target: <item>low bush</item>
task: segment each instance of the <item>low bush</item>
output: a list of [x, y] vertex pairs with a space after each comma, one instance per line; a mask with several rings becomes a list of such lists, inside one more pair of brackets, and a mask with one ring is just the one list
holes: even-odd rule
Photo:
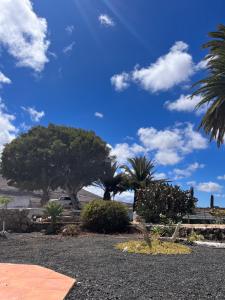
[[192, 243], [196, 241], [202, 241], [204, 240], [204, 236], [195, 232], [196, 231], [192, 231], [190, 235], [187, 237], [187, 241], [190, 243]]
[[158, 240], [153, 240], [152, 242], [152, 246], [150, 247], [143, 241], [136, 241], [135, 240], [131, 241], [125, 242], [115, 245], [115, 248], [123, 251], [124, 252], [132, 253], [145, 254], [157, 255], [162, 254], [169, 255], [186, 254], [190, 254], [192, 250], [188, 247], [184, 245], [178, 243], [166, 242], [161, 242]]
[[81, 215], [81, 219], [83, 227], [89, 230], [94, 232], [105, 233], [114, 233], [121, 232], [126, 230], [129, 224], [128, 211], [126, 207], [121, 203], [113, 201], [95, 200], [87, 204], [83, 209]]
[[46, 217], [50, 217], [51, 223], [47, 230], [46, 234], [52, 234], [56, 233], [57, 229], [56, 227], [57, 219], [62, 213], [63, 212], [63, 208], [59, 203], [55, 202], [48, 202], [48, 203], [45, 207], [45, 208], [44, 212]]
[[76, 225], [72, 224], [68, 224], [70, 225], [67, 225], [63, 227], [61, 232], [63, 236], [69, 236], [73, 237], [78, 236], [80, 232], [80, 228]]

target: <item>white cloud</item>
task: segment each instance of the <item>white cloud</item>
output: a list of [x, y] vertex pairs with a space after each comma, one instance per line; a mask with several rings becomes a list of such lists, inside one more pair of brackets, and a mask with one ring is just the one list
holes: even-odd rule
[[68, 54], [71, 53], [75, 45], [75, 42], [74, 41], [67, 46], [63, 48], [63, 52], [64, 54]]
[[177, 41], [169, 50], [167, 54], [161, 56], [148, 66], [146, 67], [141, 67], [137, 66], [130, 72], [124, 72], [120, 74], [115, 75], [111, 78], [111, 82], [114, 86], [117, 91], [123, 90], [125, 88], [118, 89], [112, 80], [113, 77], [116, 76], [123, 82], [124, 74], [126, 74], [125, 87], [126, 89], [131, 82], [135, 83], [142, 87], [145, 90], [149, 92], [154, 93], [162, 91], [166, 91], [180, 84], [186, 87], [189, 81], [191, 76], [197, 72], [206, 68], [207, 66], [207, 60], [203, 60], [196, 64], [194, 62], [191, 54], [188, 53], [188, 46], [185, 42], [181, 41]]
[[121, 164], [126, 162], [127, 160], [127, 158], [131, 158], [134, 156], [145, 152], [145, 149], [141, 146], [137, 144], [133, 144], [130, 146], [126, 143], [122, 143], [120, 144], [116, 144], [115, 147], [111, 149], [111, 153], [109, 153], [113, 156], [116, 156], [118, 162], [121, 163]]
[[201, 164], [197, 162], [196, 162], [194, 163], [193, 163], [187, 166], [187, 168], [183, 169], [175, 168], [172, 173], [175, 175], [175, 180], [189, 177], [194, 173], [192, 172], [198, 171], [196, 170], [204, 168], [204, 164]]
[[129, 79], [130, 77], [128, 73], [122, 72], [124, 73], [113, 75], [111, 78], [111, 83], [113, 87], [114, 85], [115, 90], [118, 91], [122, 91], [128, 88], [129, 86]]
[[208, 65], [208, 63], [210, 59], [206, 58], [202, 60], [197, 64], [196, 63], [195, 69], [196, 71], [203, 70], [207, 69]]
[[164, 173], [163, 172], [159, 173], [155, 173], [154, 175], [154, 178], [158, 180], [162, 179], [166, 179], [167, 177], [168, 176]]
[[45, 112], [43, 111], [37, 111], [35, 108], [31, 107], [22, 107], [23, 110], [27, 112], [30, 116], [30, 117], [33, 122], [39, 122], [41, 118], [43, 118], [45, 116]]
[[38, 17], [33, 10], [31, 1], [27, 0], [0, 0], [0, 45], [7, 49], [10, 55], [16, 58], [18, 66], [30, 67], [31, 68], [38, 72], [42, 71], [48, 60], [46, 53], [50, 42], [47, 39], [47, 24], [46, 19]]
[[196, 186], [196, 181], [192, 180], [194, 181], [190, 181], [186, 183], [188, 184], [186, 185], [194, 187]]
[[221, 191], [223, 187], [217, 183], [213, 182], [209, 181], [211, 182], [207, 182], [199, 183], [197, 186], [197, 190], [199, 191], [212, 193], [217, 192], [221, 192]]
[[0, 84], [10, 84], [11, 82], [11, 80], [7, 77], [0, 71]]
[[99, 118], [103, 118], [104, 117], [103, 113], [97, 112], [95, 112], [94, 116], [95, 114], [95, 117]]
[[175, 151], [171, 149], [166, 149], [164, 150], [160, 150], [156, 152], [155, 157], [156, 162], [161, 165], [174, 165], [180, 162], [183, 158]]
[[28, 125], [24, 122], [23, 121], [20, 125], [20, 130], [24, 131], [28, 131], [31, 127], [32, 126]]
[[143, 128], [138, 129], [138, 135], [140, 140], [146, 149], [146, 151], [155, 151], [155, 159], [159, 164], [164, 165], [173, 165], [181, 161], [185, 155], [192, 152], [196, 150], [206, 149], [208, 144], [207, 139], [202, 136], [199, 132], [195, 131], [192, 123], [180, 124], [174, 127], [163, 130], [158, 130], [153, 127]]
[[1, 98], [0, 101], [0, 153], [3, 149], [3, 146], [7, 143], [11, 142], [16, 136], [17, 130], [13, 123], [14, 119], [15, 121], [15, 116], [7, 113], [6, 111], [6, 107], [3, 102]]
[[68, 27], [67, 25], [65, 29], [66, 31], [70, 36], [72, 34], [75, 28], [74, 25], [68, 25]]
[[221, 198], [225, 198], [225, 194], [219, 193], [217, 193], [216, 195], [215, 193], [215, 197]]
[[221, 175], [223, 176], [218, 176], [217, 179], [221, 180], [225, 180], [225, 175]]
[[[150, 66], [141, 68], [136, 67], [133, 71], [130, 72], [127, 80], [134, 82], [141, 86], [145, 90], [153, 93], [161, 91], [166, 91], [179, 84], [187, 82], [190, 78], [195, 72], [195, 66], [191, 55], [187, 52], [188, 48], [188, 45], [182, 41], [177, 41], [170, 49], [168, 53], [160, 57], [153, 63]], [[117, 74], [118, 77], [121, 74]]]
[[150, 92], [166, 91], [175, 86], [183, 82], [187, 81], [194, 72], [193, 68], [194, 64], [191, 55], [187, 53], [188, 45], [181, 41], [175, 43], [167, 54], [158, 58], [156, 62], [152, 64], [148, 67], [137, 69], [133, 71], [133, 80], [140, 84], [142, 88]]
[[101, 14], [98, 18], [99, 22], [103, 25], [108, 27], [112, 27], [115, 26], [115, 22], [113, 21], [111, 17], [106, 14]]
[[195, 131], [193, 124], [189, 123], [181, 123], [183, 124], [178, 124], [173, 127], [162, 130], [158, 130], [154, 127], [140, 128], [137, 133], [140, 141], [140, 143], [135, 143], [131, 144], [125, 143], [116, 144], [115, 147], [112, 147], [112, 155], [116, 155], [118, 159], [122, 163], [126, 161], [128, 157], [132, 157], [136, 155], [145, 154], [151, 154], [154, 158], [157, 163], [163, 165], [174, 165], [180, 162], [187, 154], [191, 153], [196, 150], [202, 150], [207, 148], [208, 144], [208, 140], [202, 136], [199, 132]]
[[197, 110], [195, 109], [197, 104], [201, 101], [201, 97], [200, 95], [194, 96], [191, 99], [191, 95], [181, 95], [177, 100], [173, 101], [169, 101], [165, 102], [165, 106], [168, 110], [172, 111], [185, 112], [195, 112], [196, 115], [199, 115], [206, 112], [207, 108], [207, 105], [202, 106], [201, 108]]

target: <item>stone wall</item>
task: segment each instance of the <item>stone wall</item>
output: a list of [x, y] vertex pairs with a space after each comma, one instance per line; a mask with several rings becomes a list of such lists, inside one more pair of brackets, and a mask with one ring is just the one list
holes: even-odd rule
[[29, 217], [28, 216], [30, 212], [29, 210], [23, 209], [0, 209], [0, 229], [1, 227], [4, 219], [5, 221], [6, 230], [10, 230], [14, 232], [28, 232], [30, 229], [31, 221]]
[[194, 231], [196, 234], [201, 235], [207, 240], [222, 241], [224, 241], [225, 239], [225, 228], [212, 228], [208, 227], [202, 228], [186, 228], [184, 227], [180, 229], [180, 237], [184, 237], [185, 238], [189, 235]]

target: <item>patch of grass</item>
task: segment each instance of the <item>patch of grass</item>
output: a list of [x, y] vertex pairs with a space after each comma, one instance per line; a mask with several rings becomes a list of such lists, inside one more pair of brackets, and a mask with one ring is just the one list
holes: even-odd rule
[[131, 253], [148, 254], [156, 255], [161, 254], [171, 255], [172, 254], [190, 254], [192, 250], [188, 247], [184, 245], [178, 243], [168, 242], [162, 242], [158, 240], [154, 240], [152, 241], [152, 245], [151, 249], [144, 241], [137, 241], [134, 240], [126, 242], [122, 243], [115, 244], [115, 248], [121, 250], [125, 252]]

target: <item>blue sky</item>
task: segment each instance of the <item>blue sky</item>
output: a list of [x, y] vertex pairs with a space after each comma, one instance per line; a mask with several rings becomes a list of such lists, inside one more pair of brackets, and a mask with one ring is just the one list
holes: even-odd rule
[[[208, 40], [207, 33], [216, 29], [217, 24], [224, 23], [225, 15], [225, 4], [223, 0], [210, 1], [146, 0], [78, 0], [56, 1], [2, 0], [0, 4], [0, 95], [1, 99], [0, 114], [0, 147], [21, 132], [26, 130], [31, 126], [39, 124], [46, 125], [50, 122], [84, 128], [93, 130], [111, 145], [113, 154], [117, 155], [120, 163], [124, 162], [128, 156], [146, 154], [156, 162], [156, 176], [168, 178], [186, 188], [193, 184], [201, 206], [207, 206], [211, 192], [215, 195], [217, 205], [225, 206], [225, 190], [224, 145], [219, 150], [214, 142], [210, 143], [204, 133], [197, 130], [203, 111], [196, 113], [192, 108], [201, 98], [187, 99], [191, 92], [191, 85], [206, 74], [206, 64], [203, 60], [207, 52], [201, 49], [201, 45]], [[130, 199], [131, 193], [126, 193], [121, 197]]]

